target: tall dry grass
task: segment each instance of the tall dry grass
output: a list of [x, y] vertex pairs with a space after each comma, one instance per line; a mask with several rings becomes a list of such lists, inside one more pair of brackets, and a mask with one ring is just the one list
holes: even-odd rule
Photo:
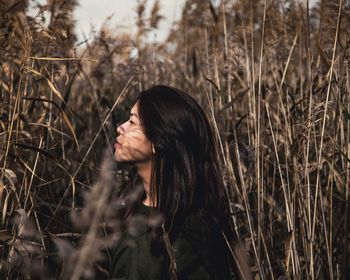
[[181, 17], [164, 43], [154, 44], [146, 40], [149, 31], [161, 24], [159, 4], [155, 4], [149, 16], [146, 12], [147, 1], [141, 1], [136, 9], [138, 30], [136, 37], [103, 27], [92, 41], [79, 45], [75, 38], [73, 12], [77, 1], [53, 0], [38, 8], [38, 15], [34, 18], [27, 16], [28, 0], [0, 2], [0, 40], [1, 152], [0, 156], [1, 242], [1, 277], [10, 279], [23, 278], [93, 278], [96, 270], [94, 265], [103, 259], [102, 250], [111, 246], [118, 237], [119, 227], [115, 214], [119, 201], [112, 193], [117, 194], [135, 178], [134, 169], [120, 165], [114, 167], [108, 159], [101, 165], [105, 148], [111, 153], [116, 124], [126, 118], [132, 98], [141, 90], [158, 83], [173, 85], [191, 93], [206, 109], [220, 141], [220, 147], [236, 229], [250, 255], [252, 273], [259, 279], [346, 279], [350, 277], [349, 266], [350, 107], [349, 48], [350, 5], [348, 1], [321, 1], [311, 8], [308, 2], [282, 0], [234, 1], [222, 0], [218, 6], [209, 1], [187, 0]]

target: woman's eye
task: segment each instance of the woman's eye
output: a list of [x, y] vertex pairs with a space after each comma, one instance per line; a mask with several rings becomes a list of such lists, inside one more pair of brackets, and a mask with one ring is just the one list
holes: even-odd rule
[[136, 124], [131, 120], [129, 120], [129, 123], [132, 125]]

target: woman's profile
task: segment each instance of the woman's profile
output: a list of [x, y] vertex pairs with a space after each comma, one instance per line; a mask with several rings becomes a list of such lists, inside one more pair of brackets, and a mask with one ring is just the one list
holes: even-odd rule
[[[236, 279], [237, 275], [232, 268], [233, 259], [226, 241], [234, 241], [234, 232], [232, 228], [228, 200], [226, 196], [221, 164], [219, 158], [216, 141], [210, 123], [203, 110], [191, 96], [177, 89], [166, 86], [156, 86], [141, 92], [130, 112], [130, 119], [117, 127], [117, 133], [114, 156], [116, 161], [133, 164], [136, 168], [141, 184], [141, 190], [134, 203], [127, 199], [131, 192], [126, 192], [122, 222], [127, 225], [131, 224], [135, 227], [123, 236], [113, 252], [110, 271], [110, 278], [118, 279]], [[142, 221], [139, 217], [146, 217]]]

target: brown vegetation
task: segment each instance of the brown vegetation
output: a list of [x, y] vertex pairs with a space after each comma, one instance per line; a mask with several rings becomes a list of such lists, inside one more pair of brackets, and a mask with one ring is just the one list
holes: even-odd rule
[[[183, 10], [182, 18], [174, 27], [165, 43], [151, 44], [145, 39], [149, 30], [158, 26], [161, 18], [157, 2], [149, 16], [145, 14], [146, 1], [141, 1], [137, 9], [139, 30], [135, 38], [103, 28], [92, 42], [77, 46], [72, 15], [77, 1], [49, 0], [34, 18], [27, 16], [28, 0], [13, 0], [0, 2], [0, 160], [1, 252], [0, 275], [11, 279], [40, 276], [44, 278], [93, 278], [92, 264], [103, 257], [97, 253], [118, 238], [118, 222], [114, 214], [119, 202], [110, 193], [117, 192], [133, 179], [134, 171], [123, 166], [113, 167], [107, 155], [99, 181], [96, 175], [101, 165], [104, 149], [111, 155], [116, 124], [122, 121], [128, 112], [130, 102], [137, 92], [154, 84], [172, 85], [189, 92], [206, 108], [220, 140], [221, 150], [236, 229], [250, 255], [252, 273], [259, 279], [346, 279], [349, 275], [350, 104], [350, 36], [350, 1], [321, 1], [311, 9], [306, 4], [291, 0], [237, 1], [222, 0], [216, 7], [210, 1], [188, 0]], [[103, 226], [106, 222], [112, 230], [112, 239], [106, 240]]]

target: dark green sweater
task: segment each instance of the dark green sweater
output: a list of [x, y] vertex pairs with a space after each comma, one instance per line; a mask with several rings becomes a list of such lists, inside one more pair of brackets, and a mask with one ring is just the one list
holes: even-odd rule
[[[230, 267], [227, 247], [218, 229], [214, 227], [210, 227], [205, 219], [197, 211], [189, 216], [172, 245], [175, 252], [178, 279], [198, 280], [215, 279], [234, 279]], [[128, 228], [128, 232], [121, 238], [113, 254], [110, 272], [111, 272], [111, 279], [146, 280], [169, 279], [169, 259], [166, 252], [157, 255], [152, 253], [150, 235], [149, 218], [153, 209], [141, 203], [137, 209], [132, 219]]]

